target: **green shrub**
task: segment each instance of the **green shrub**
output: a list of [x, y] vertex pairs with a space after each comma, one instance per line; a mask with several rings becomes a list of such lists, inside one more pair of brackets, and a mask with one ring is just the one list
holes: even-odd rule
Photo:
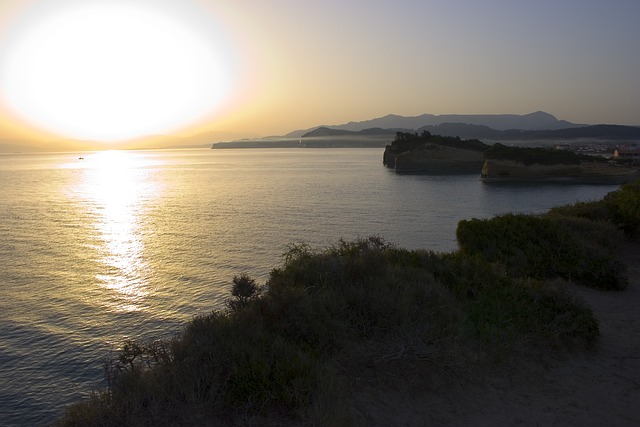
[[249, 305], [233, 314], [216, 312], [194, 318], [179, 338], [165, 343], [166, 357], [155, 358], [149, 346], [137, 343], [126, 343], [116, 358], [111, 360], [107, 370], [111, 380], [109, 389], [86, 402], [70, 407], [61, 421], [61, 425], [173, 425], [198, 424], [198, 419], [255, 416], [259, 418], [275, 413], [286, 419], [296, 418], [304, 419], [311, 408], [319, 406], [334, 411], [333, 421], [346, 419], [348, 413], [335, 411], [344, 406], [345, 394], [335, 387], [341, 383], [330, 364], [281, 335], [274, 335], [265, 330], [261, 319], [256, 317]]
[[612, 213], [610, 207], [604, 200], [597, 200], [599, 201], [578, 202], [574, 204], [561, 206], [550, 209], [549, 214], [552, 215], [576, 217], [583, 218], [596, 222], [608, 222], [612, 220]]
[[610, 208], [613, 223], [617, 225], [627, 236], [630, 240], [638, 240], [640, 237], [640, 179], [631, 183], [625, 184], [618, 190], [608, 194], [604, 199]]
[[628, 283], [625, 273], [625, 267], [616, 259], [609, 236], [615, 231], [608, 227], [577, 218], [550, 216], [538, 216], [519, 214], [508, 214], [490, 219], [476, 219], [460, 221], [456, 232], [459, 245], [462, 251], [469, 254], [481, 255], [491, 262], [503, 264], [510, 276], [519, 277], [530, 277], [542, 280], [559, 277], [592, 287], [604, 289], [624, 289]]
[[581, 202], [571, 205], [556, 207], [550, 210], [550, 215], [559, 215], [586, 218], [593, 221], [602, 221], [612, 223], [625, 233], [626, 237], [631, 240], [638, 240], [640, 237], [640, 179], [633, 182], [622, 185], [618, 190], [608, 193], [602, 200], [589, 202]]
[[[528, 341], [578, 342], [591, 346], [597, 335], [597, 324], [593, 318], [583, 324], [592, 326], [583, 331], [576, 330], [577, 336], [566, 334], [551, 337], [550, 330], [564, 330], [547, 324], [548, 313], [541, 308], [545, 300], [542, 295], [558, 295], [557, 299], [566, 302], [565, 307], [572, 307], [575, 301], [566, 301], [560, 290], [550, 290], [540, 283], [535, 289], [509, 277], [481, 256], [463, 253], [437, 254], [426, 251], [410, 251], [359, 240], [304, 257], [292, 258], [269, 279], [269, 291], [279, 298], [286, 290], [298, 289], [296, 304], [286, 304], [298, 308], [285, 311], [293, 317], [274, 320], [272, 313], [268, 325], [281, 325], [283, 333], [309, 345], [337, 348], [341, 342], [364, 340], [380, 340], [402, 336], [409, 340], [428, 342], [456, 341], [462, 338], [461, 333], [468, 333], [467, 339], [497, 341], [481, 333], [484, 325], [494, 324], [496, 336], [503, 342]], [[330, 343], [319, 344], [326, 331], [332, 331]], [[354, 265], [374, 274], [352, 274]], [[417, 324], [430, 326], [415, 335]], [[491, 315], [477, 316], [482, 311], [490, 310]], [[300, 311], [305, 313], [306, 321], [301, 321]], [[565, 318], [572, 319], [574, 314], [568, 313]], [[300, 282], [302, 276], [310, 281]], [[262, 303], [269, 300], [268, 294]]]
[[456, 253], [432, 256], [431, 266], [437, 279], [455, 294], [458, 300], [463, 306], [466, 314], [464, 328], [471, 338], [476, 338], [482, 346], [497, 355], [502, 351], [507, 351], [519, 343], [534, 344], [540, 347], [592, 346], [598, 336], [598, 326], [591, 310], [583, 305], [562, 289], [545, 282], [528, 278], [514, 279], [507, 275], [497, 266], [490, 263], [481, 256]]
[[262, 288], [255, 283], [255, 279], [251, 278], [248, 274], [245, 273], [239, 276], [234, 276], [233, 281], [234, 284], [231, 293], [234, 299], [227, 300], [227, 306], [230, 310], [235, 311], [245, 308], [250, 301], [258, 298]]

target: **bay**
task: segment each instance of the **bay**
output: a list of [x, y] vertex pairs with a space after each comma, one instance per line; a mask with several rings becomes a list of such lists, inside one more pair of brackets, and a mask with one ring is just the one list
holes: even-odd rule
[[303, 242], [317, 248], [373, 234], [407, 249], [456, 250], [455, 231], [458, 220], [489, 217], [508, 212], [541, 213], [556, 205], [598, 199], [618, 186], [565, 184], [527, 185], [499, 185], [483, 183], [477, 175], [446, 176], [400, 175], [382, 166], [382, 149], [253, 149], [231, 150], [188, 149], [176, 150], [120, 151], [0, 155], [0, 368], [0, 419], [3, 425], [30, 425], [52, 421], [65, 405], [86, 397], [89, 391], [103, 386], [101, 361], [126, 338], [149, 340], [174, 336], [192, 316], [223, 308], [234, 275], [247, 272], [263, 284], [271, 269], [278, 267], [289, 244]]

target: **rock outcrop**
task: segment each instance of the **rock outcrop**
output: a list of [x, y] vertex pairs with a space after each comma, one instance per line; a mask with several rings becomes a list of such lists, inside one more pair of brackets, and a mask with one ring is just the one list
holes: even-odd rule
[[622, 183], [630, 181], [640, 176], [638, 168], [618, 163], [599, 156], [592, 156], [577, 154], [569, 151], [544, 148], [511, 147], [500, 144], [495, 144], [485, 151], [481, 177], [490, 180], [539, 181], [572, 181], [590, 183]]
[[520, 162], [506, 159], [486, 159], [482, 167], [482, 178], [489, 180], [512, 181], [568, 181], [588, 183], [607, 183], [616, 184], [628, 182], [640, 177], [639, 169], [613, 163], [604, 163], [588, 162], [577, 164], [554, 164], [550, 165], [538, 164], [526, 165]]
[[458, 138], [434, 136], [427, 132], [418, 135], [398, 132], [395, 139], [391, 145], [387, 145], [383, 157], [383, 164], [388, 167], [394, 169], [398, 172], [440, 174], [478, 174], [483, 164], [483, 152], [488, 146], [476, 140], [465, 141]]

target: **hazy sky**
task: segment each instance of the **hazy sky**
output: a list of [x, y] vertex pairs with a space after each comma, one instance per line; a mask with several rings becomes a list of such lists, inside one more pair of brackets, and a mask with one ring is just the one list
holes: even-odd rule
[[62, 135], [98, 139], [116, 139], [147, 133], [217, 131], [222, 135], [241, 137], [273, 135], [322, 124], [339, 124], [387, 115], [528, 113], [542, 110], [576, 123], [640, 124], [640, 0], [503, 0], [333, 0], [315, 1], [293, 0], [0, 0], [0, 138], [17, 135], [26, 125]]

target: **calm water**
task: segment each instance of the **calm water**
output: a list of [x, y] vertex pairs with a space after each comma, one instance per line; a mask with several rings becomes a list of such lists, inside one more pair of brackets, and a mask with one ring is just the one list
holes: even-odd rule
[[148, 339], [174, 335], [191, 316], [220, 308], [228, 294], [232, 276], [246, 271], [263, 282], [272, 268], [279, 266], [288, 243], [305, 242], [315, 247], [332, 245], [339, 240], [378, 235], [403, 247], [455, 251], [455, 226], [460, 219], [491, 216], [508, 212], [542, 212], [555, 205], [599, 198], [618, 187], [575, 185], [513, 186], [484, 184], [475, 176], [435, 176], [397, 175], [382, 166], [382, 149], [215, 150], [197, 149], [85, 153], [0, 155], [0, 425], [29, 425], [52, 420], [65, 404], [76, 401], [102, 385], [101, 359], [125, 337]]

